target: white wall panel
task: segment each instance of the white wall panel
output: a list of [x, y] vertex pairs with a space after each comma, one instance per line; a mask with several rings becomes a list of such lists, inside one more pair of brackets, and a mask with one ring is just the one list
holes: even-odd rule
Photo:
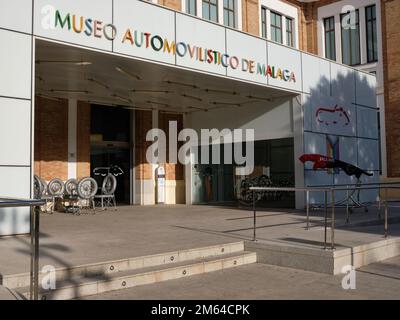
[[32, 6], [33, 0], [13, 0], [9, 1], [5, 0], [0, 0], [0, 28], [4, 28], [21, 32], [32, 33]]
[[[267, 83], [267, 77], [264, 70], [267, 68], [267, 47], [266, 41], [255, 37], [251, 37], [242, 33], [227, 29], [227, 51], [229, 55], [239, 57], [241, 66], [237, 69], [228, 68], [227, 71], [228, 76], [235, 77], [265, 84]], [[249, 61], [254, 61], [254, 66], [253, 73], [250, 72]], [[259, 64], [260, 69], [257, 68]], [[259, 69], [262, 72], [258, 72]]]
[[355, 138], [343, 137], [339, 137], [339, 159], [342, 161], [347, 162], [354, 165], [357, 165], [357, 139]]
[[355, 103], [355, 71], [347, 66], [340, 65], [336, 63], [331, 62], [331, 77], [332, 97], [339, 103]]
[[377, 110], [361, 107], [357, 106], [357, 130], [358, 128], [357, 135], [360, 137], [378, 139], [378, 117]]
[[358, 139], [358, 165], [361, 169], [366, 170], [379, 170], [379, 147], [378, 140], [364, 139]]
[[[119, 32], [117, 39], [114, 43], [114, 51], [120, 53], [173, 64], [175, 63], [175, 57], [172, 53], [164, 52], [163, 48], [159, 51], [152, 50], [151, 42], [146, 49], [146, 38], [144, 35], [142, 41], [142, 33], [151, 33], [150, 37], [157, 35], [163, 40], [167, 39], [169, 44], [175, 41], [175, 24], [174, 12], [169, 10], [163, 10], [157, 7], [151, 6], [140, 1], [124, 0], [119, 0], [114, 2], [114, 13], [115, 25]], [[128, 41], [121, 43], [128, 28], [131, 30], [132, 37], [135, 37], [135, 30], [137, 35], [137, 45], [143, 43], [140, 47]], [[154, 43], [158, 49], [159, 40], [154, 40]]]
[[[322, 134], [318, 134], [310, 132], [305, 132], [304, 135], [304, 153], [307, 154], [317, 154], [326, 155], [327, 153], [326, 140], [326, 136]], [[308, 169], [312, 169], [314, 163], [310, 162], [306, 162], [305, 164], [305, 168]]]
[[344, 101], [340, 102], [336, 99], [328, 96], [324, 97], [320, 96], [322, 98], [313, 100], [312, 107], [312, 119], [311, 117], [313, 131], [330, 134], [345, 135], [349, 135], [351, 136], [356, 134], [356, 109], [354, 105]]
[[0, 30], [0, 41], [1, 45], [0, 56], [0, 96], [6, 96], [30, 99], [31, 95], [31, 36], [5, 30]]
[[[106, 39], [100, 31], [101, 37], [95, 37], [93, 32], [89, 37], [85, 32], [85, 26], [80, 33], [74, 32], [72, 25], [73, 19], [73, 15], [76, 15], [76, 26], [79, 31], [80, 27], [80, 19], [83, 15], [84, 20], [91, 19], [93, 26], [94, 21], [102, 21], [102, 26], [112, 23], [112, 0], [71, 0], [67, 1], [63, 0], [35, 0], [34, 15], [34, 34], [40, 36], [90, 47], [111, 51], [112, 47], [112, 42]], [[57, 27], [55, 27], [56, 20], [55, 14], [58, 9], [63, 20], [70, 13], [71, 29], [69, 30], [67, 24], [62, 29], [59, 23]], [[130, 17], [134, 13], [126, 12], [126, 15]], [[121, 2], [122, 0], [117, 1]]]
[[301, 54], [298, 50], [293, 50], [287, 47], [269, 42], [267, 47], [268, 57], [268, 62], [270, 65], [275, 67], [275, 70], [279, 68], [288, 70], [295, 73], [296, 78], [296, 82], [290, 81], [285, 81], [281, 79], [277, 78], [276, 79], [269, 77], [267, 82], [271, 85], [280, 87], [292, 90], [301, 91], [302, 89], [302, 83], [301, 60]]
[[[30, 167], [0, 167], [0, 195], [3, 197], [26, 198], [30, 197]], [[0, 210], [0, 235], [24, 234], [30, 232], [30, 210], [26, 208], [5, 208]]]
[[377, 103], [376, 90], [376, 77], [362, 72], [356, 72], [356, 103], [362, 105], [372, 107], [376, 107]]
[[307, 131], [312, 131], [312, 122], [314, 118], [312, 108], [312, 96], [308, 94], [304, 94], [302, 95], [303, 107], [304, 126], [304, 130]]
[[[176, 16], [176, 43], [183, 42], [192, 46], [200, 47], [204, 49], [208, 49], [218, 51], [222, 54], [224, 54], [226, 49], [225, 46], [225, 29], [226, 28], [177, 13]], [[192, 59], [188, 53], [183, 57], [177, 56], [177, 65], [184, 66], [190, 68], [226, 75], [226, 68], [220, 64], [209, 63], [197, 60], [195, 55]]]
[[[328, 174], [326, 170], [306, 170], [305, 173], [305, 186], [315, 186], [326, 185], [328, 186], [333, 184], [334, 175], [330, 174]], [[324, 193], [322, 192], [310, 192], [310, 203], [313, 204], [322, 204], [324, 201]], [[328, 192], [328, 201], [330, 201], [330, 196]]]
[[220, 130], [225, 128], [236, 129], [255, 129], [255, 139], [258, 140], [293, 137], [292, 122], [291, 117], [292, 117], [290, 101], [277, 101], [266, 103], [264, 107], [243, 107], [239, 108], [235, 107], [227, 108], [223, 108], [206, 112], [197, 112], [187, 116], [187, 126], [200, 132], [200, 129], [215, 128]]
[[0, 144], [1, 148], [0, 157], [0, 165], [23, 165], [28, 166], [30, 165], [31, 135], [31, 102], [26, 100], [2, 98], [0, 98]]
[[302, 53], [302, 68], [303, 88], [303, 92], [312, 94], [313, 95], [321, 95], [326, 96], [330, 95], [330, 62], [326, 60], [304, 53]]

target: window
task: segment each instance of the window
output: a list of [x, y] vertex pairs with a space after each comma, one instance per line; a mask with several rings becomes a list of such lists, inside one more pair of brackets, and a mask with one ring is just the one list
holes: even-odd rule
[[376, 5], [372, 5], [365, 8], [366, 20], [366, 25], [367, 47], [367, 62], [369, 63], [378, 61], [377, 42], [377, 37], [376, 14]]
[[267, 9], [265, 7], [261, 7], [261, 30], [262, 36], [263, 38], [267, 38], [267, 24], [266, 20], [267, 16]]
[[291, 18], [286, 17], [286, 45], [289, 46], [294, 47], [293, 27], [293, 19]]
[[271, 40], [274, 41], [281, 43], [282, 43], [282, 16], [279, 14], [271, 11]]
[[196, 0], [185, 0], [186, 2], [186, 13], [193, 15], [197, 15], [197, 5]]
[[202, 0], [202, 18], [205, 19], [215, 22], [218, 22], [218, 0]]
[[342, 63], [352, 66], [357, 65], [361, 63], [360, 52], [360, 36], [359, 15], [359, 11], [358, 10], [350, 12], [341, 15], [341, 22], [342, 44]]
[[234, 28], [236, 27], [235, 6], [235, 4], [236, 0], [224, 0], [223, 4], [224, 20], [224, 24], [227, 26]]
[[336, 60], [335, 35], [335, 28], [334, 17], [329, 17], [324, 19], [324, 23], [325, 43], [325, 56], [327, 59]]

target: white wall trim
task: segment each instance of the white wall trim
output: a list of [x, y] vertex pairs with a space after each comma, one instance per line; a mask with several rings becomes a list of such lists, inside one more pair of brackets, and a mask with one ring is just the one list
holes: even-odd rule
[[69, 99], [68, 102], [68, 179], [72, 179], [72, 178], [76, 179], [77, 175], [77, 99]]

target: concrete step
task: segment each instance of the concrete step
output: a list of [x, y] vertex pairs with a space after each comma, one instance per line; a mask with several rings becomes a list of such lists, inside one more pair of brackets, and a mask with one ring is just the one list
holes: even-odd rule
[[[69, 279], [73, 277], [91, 277], [103, 275], [107, 275], [119, 272], [155, 266], [161, 266], [179, 262], [183, 262], [196, 259], [214, 257], [221, 255], [240, 252], [244, 251], [244, 242], [240, 241], [197, 248], [187, 249], [139, 257], [130, 258], [101, 262], [70, 267], [56, 268], [56, 278], [57, 282]], [[9, 288], [20, 288], [28, 286], [30, 282], [30, 273], [21, 273], [23, 274], [4, 275], [2, 279], [2, 285]], [[40, 284], [42, 277], [47, 274], [40, 274]]]
[[[172, 263], [165, 264], [105, 274], [90, 277], [82, 276], [76, 276], [58, 283], [56, 290], [41, 290], [39, 296], [41, 300], [58, 300], [73, 299], [113, 291], [175, 279], [226, 269], [257, 262], [257, 258], [256, 253], [243, 251], [232, 253], [218, 255]], [[29, 287], [17, 289], [25, 298], [29, 298]]]

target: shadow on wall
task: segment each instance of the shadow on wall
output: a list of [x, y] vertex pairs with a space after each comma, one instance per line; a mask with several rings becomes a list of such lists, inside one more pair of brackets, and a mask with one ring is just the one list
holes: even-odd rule
[[[70, 268], [74, 266], [67, 260], [62, 258], [63, 254], [72, 252], [74, 249], [59, 243], [51, 242], [50, 235], [42, 232], [40, 232], [40, 269], [48, 262], [58, 268]], [[16, 263], [19, 259], [18, 255], [22, 255], [26, 258], [21, 261], [26, 264], [25, 269], [29, 271], [31, 251], [30, 236], [18, 236], [16, 237], [0, 237], [0, 249], [6, 247], [8, 251], [12, 245], [13, 249], [12, 257], [6, 257], [0, 252], [0, 285], [2, 285], [5, 273], [2, 269], [8, 259], [12, 259], [13, 263]], [[7, 217], [11, 217], [12, 223], [5, 221], [5, 216], [1, 210], [0, 213], [0, 226], [5, 223], [10, 226], [9, 233], [12, 234], [20, 234], [20, 228], [21, 224], [18, 220], [18, 217], [21, 212], [16, 208], [11, 208], [8, 213]], [[72, 273], [72, 271], [67, 269], [67, 273], [62, 279], [64, 285], [74, 285], [75, 295], [79, 297], [79, 289], [78, 284], [82, 282], [82, 279], [76, 279]], [[90, 274], [85, 274], [83, 279], [90, 280], [94, 279], [98, 280], [100, 275]], [[24, 217], [26, 223], [29, 225], [30, 217], [29, 215]], [[102, 275], [100, 279], [106, 280], [110, 278], [106, 275]], [[57, 282], [61, 280], [57, 278]]]
[[[304, 154], [320, 154], [329, 156], [339, 160], [347, 162], [374, 174], [372, 177], [362, 176], [361, 181], [365, 183], [379, 181], [380, 162], [379, 157], [379, 111], [376, 107], [376, 96], [375, 77], [334, 63], [330, 63], [330, 79], [322, 75], [315, 84], [311, 84], [303, 95], [304, 129]], [[347, 176], [341, 169], [335, 170], [312, 170], [312, 162], [306, 162], [305, 167], [305, 186], [348, 184], [356, 183], [356, 178]], [[377, 197], [378, 190], [369, 190], [360, 192], [360, 201], [374, 201]], [[312, 193], [310, 197], [310, 203], [323, 203], [323, 193]], [[344, 199], [346, 192], [337, 192], [337, 199]], [[327, 60], [319, 63], [328, 64]]]

